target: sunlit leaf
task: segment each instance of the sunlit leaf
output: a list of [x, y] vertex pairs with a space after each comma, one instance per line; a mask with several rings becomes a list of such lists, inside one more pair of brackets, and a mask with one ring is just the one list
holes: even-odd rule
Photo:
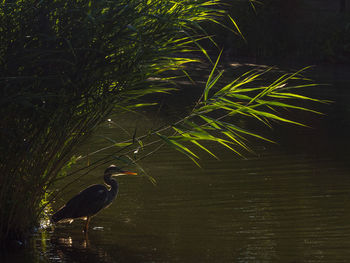
[[207, 80], [205, 89], [204, 90], [204, 101], [207, 101], [209, 91], [221, 76], [222, 74], [222, 72], [220, 72], [219, 75], [216, 75], [213, 81], [212, 79], [214, 74], [222, 53], [222, 49], [220, 53], [218, 56], [213, 68], [212, 69], [210, 74]]

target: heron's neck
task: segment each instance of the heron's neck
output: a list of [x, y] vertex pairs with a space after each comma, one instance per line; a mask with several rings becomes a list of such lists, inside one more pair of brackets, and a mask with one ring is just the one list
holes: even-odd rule
[[109, 192], [112, 196], [113, 198], [117, 195], [118, 191], [118, 184], [116, 180], [112, 178], [111, 179], [111, 175], [105, 175], [104, 178], [105, 183], [110, 186], [111, 186], [111, 190], [110, 188]]

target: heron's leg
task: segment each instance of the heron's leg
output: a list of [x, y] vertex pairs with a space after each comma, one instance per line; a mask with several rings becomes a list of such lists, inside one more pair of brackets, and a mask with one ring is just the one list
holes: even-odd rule
[[84, 233], [87, 233], [88, 231], [89, 224], [90, 220], [90, 218], [88, 215], [86, 222], [86, 224], [83, 230]]
[[90, 248], [90, 243], [88, 235], [88, 232], [84, 232], [84, 238], [83, 247], [86, 248]]

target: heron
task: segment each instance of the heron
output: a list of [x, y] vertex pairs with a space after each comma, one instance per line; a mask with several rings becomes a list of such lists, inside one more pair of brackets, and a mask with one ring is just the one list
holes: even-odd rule
[[62, 222], [67, 222], [72, 223], [76, 218], [85, 219], [86, 223], [83, 230], [84, 233], [87, 233], [91, 217], [97, 214], [101, 210], [109, 206], [116, 197], [118, 192], [118, 184], [116, 180], [112, 178], [112, 176], [127, 175], [136, 175], [137, 173], [132, 172], [123, 170], [114, 165], [111, 165], [105, 170], [104, 175], [104, 182], [108, 185], [110, 189], [108, 189], [105, 185], [99, 184], [92, 185], [79, 193], [73, 197], [51, 217], [54, 223]]

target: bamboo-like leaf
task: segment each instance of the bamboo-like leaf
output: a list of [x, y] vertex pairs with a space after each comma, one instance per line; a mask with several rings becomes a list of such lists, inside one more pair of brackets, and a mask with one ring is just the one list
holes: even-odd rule
[[220, 140], [219, 143], [221, 144], [232, 151], [236, 154], [242, 157], [244, 156], [240, 153], [240, 152], [236, 150], [232, 147], [228, 145], [228, 144], [223, 141]]
[[277, 120], [277, 121], [289, 123], [301, 126], [307, 127], [307, 125], [284, 118], [268, 112], [260, 111], [252, 109], [249, 110], [252, 112], [252, 116], [254, 113], [254, 116], [262, 116], [271, 119]]
[[205, 101], [207, 100], [208, 96], [208, 94], [210, 90], [216, 83], [220, 78], [222, 76], [223, 72], [224, 71], [220, 71], [218, 75], [215, 76], [213, 80], [209, 83], [208, 84], [205, 89], [204, 92], [204, 97]]
[[241, 88], [241, 87], [250, 83], [254, 81], [263, 74], [264, 74], [270, 70], [271, 69], [269, 69], [264, 72], [257, 72], [254, 70], [249, 71], [244, 74], [236, 79], [232, 82], [224, 87], [218, 91], [217, 92], [214, 96], [221, 96], [225, 94], [227, 92], [231, 93], [236, 92], [242, 93], [243, 92], [248, 92], [262, 89], [261, 87], [247, 88]]
[[210, 89], [216, 82], [220, 77], [222, 74], [222, 72], [218, 74], [212, 82], [212, 78], [217, 66], [221, 56], [223, 50], [221, 50], [214, 65], [213, 69], [212, 69], [207, 81], [206, 86], [204, 90], [204, 101], [207, 101], [208, 95]]
[[245, 42], [247, 42], [244, 36], [240, 30], [237, 24], [232, 17], [228, 15], [229, 18], [235, 27], [238, 33], [242, 38]]
[[232, 123], [222, 122], [223, 124], [224, 125], [230, 129], [234, 130], [241, 133], [254, 137], [255, 137], [262, 140], [267, 141], [271, 143], [274, 143], [274, 141], [272, 141], [264, 137], [257, 134], [244, 129], [233, 124]]
[[267, 101], [258, 99], [257, 102], [262, 105], [269, 105], [279, 107], [289, 108], [296, 109], [304, 111], [311, 112], [317, 114], [322, 114], [321, 112], [310, 109], [303, 107], [296, 106], [289, 104], [284, 103], [276, 101]]
[[271, 97], [282, 98], [289, 98], [303, 100], [308, 100], [318, 102], [323, 102], [320, 100], [316, 99], [301, 95], [293, 93], [280, 92], [274, 93], [274, 92], [268, 95]]
[[252, 99], [251, 97], [243, 94], [233, 93], [229, 93], [231, 94], [227, 94], [227, 96], [243, 100], [251, 101]]
[[123, 147], [132, 145], [132, 143], [130, 142], [122, 142], [118, 143], [114, 143], [113, 145], [117, 147]]
[[300, 79], [296, 76], [300, 75], [300, 73], [311, 67], [309, 66], [307, 67], [305, 67], [292, 74], [285, 74], [280, 77], [271, 84], [270, 86], [280, 86], [288, 81], [288, 80], [293, 79]]
[[249, 2], [252, 8], [255, 13], [257, 12], [256, 9], [255, 5], [253, 4], [255, 3], [260, 4], [264, 4], [262, 2], [254, 0], [249, 0]]
[[251, 151], [246, 145], [237, 138], [236, 137], [238, 136], [234, 136], [231, 132], [225, 131], [223, 132], [221, 132], [229, 138], [234, 142], [236, 143], [244, 149], [248, 151]]
[[185, 146], [181, 144], [177, 141], [173, 139], [174, 140], [172, 140], [165, 136], [159, 133], [156, 134], [165, 142], [170, 146], [184, 154], [191, 159], [194, 163], [200, 167], [199, 163], [195, 160], [198, 159], [200, 158]]
[[199, 147], [208, 153], [216, 159], [219, 159], [216, 155], [212, 153], [209, 149], [200, 144], [199, 142], [195, 140], [191, 140], [191, 142]]
[[220, 126], [219, 127], [216, 123], [216, 120], [215, 120], [203, 115], [198, 116], [200, 117], [204, 120], [211, 126], [216, 129], [220, 130], [221, 129]]
[[146, 177], [153, 185], [157, 185], [157, 183], [156, 179], [149, 175], [142, 167], [142, 166], [139, 165], [137, 161], [136, 161], [128, 155], [125, 156], [130, 160], [131, 164], [135, 165], [138, 169], [138, 170], [142, 172], [142, 176]]

